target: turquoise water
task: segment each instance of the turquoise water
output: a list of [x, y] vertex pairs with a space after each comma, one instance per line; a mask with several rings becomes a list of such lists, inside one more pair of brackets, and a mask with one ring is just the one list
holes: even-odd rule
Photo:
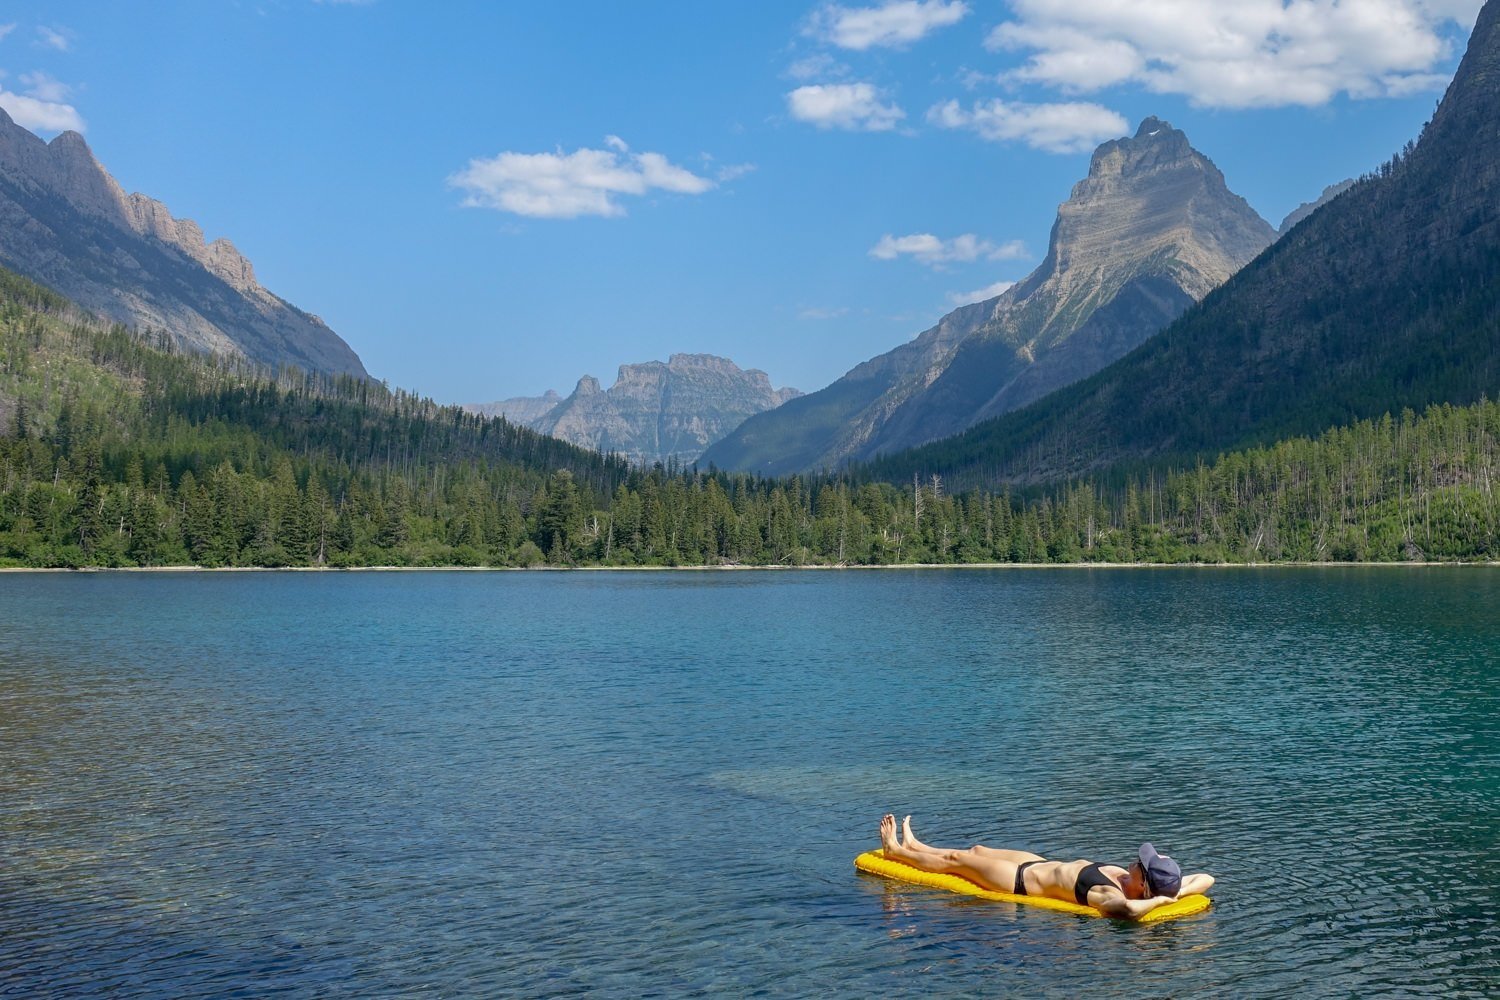
[[[975, 995], [1494, 995], [1500, 985], [1500, 573], [1485, 569], [749, 572], [745, 573], [0, 575], [0, 995], [107, 993], [117, 996], [323, 995]], [[1219, 880], [1208, 914], [1146, 928], [979, 901], [861, 876], [851, 867], [885, 810], [908, 813], [929, 842], [1021, 847], [1057, 856], [1126, 860], [1143, 838]]]

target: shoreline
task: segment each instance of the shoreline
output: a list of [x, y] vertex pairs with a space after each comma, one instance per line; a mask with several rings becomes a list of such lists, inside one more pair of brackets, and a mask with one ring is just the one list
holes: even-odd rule
[[971, 570], [1151, 570], [1196, 569], [1221, 570], [1431, 568], [1500, 568], [1500, 561], [1403, 561], [1399, 562], [1263, 562], [1241, 563], [1161, 563], [1133, 562], [1089, 563], [1017, 563], [999, 562], [949, 564], [915, 563], [872, 565], [735, 565], [677, 566], [548, 566], [526, 567], [477, 566], [253, 567], [156, 566], [150, 567], [0, 567], [0, 574], [90, 574], [171, 573], [175, 574], [294, 573], [340, 574], [353, 573], [532, 573], [693, 572], [825, 572]]

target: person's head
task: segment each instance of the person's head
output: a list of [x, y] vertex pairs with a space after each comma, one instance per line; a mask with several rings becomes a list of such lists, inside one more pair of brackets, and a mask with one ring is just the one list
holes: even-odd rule
[[1145, 843], [1141, 847], [1136, 861], [1131, 864], [1130, 872], [1139, 892], [1139, 898], [1148, 898], [1156, 896], [1167, 896], [1176, 897], [1180, 891], [1182, 882], [1181, 869], [1176, 861], [1158, 853], [1151, 843]]

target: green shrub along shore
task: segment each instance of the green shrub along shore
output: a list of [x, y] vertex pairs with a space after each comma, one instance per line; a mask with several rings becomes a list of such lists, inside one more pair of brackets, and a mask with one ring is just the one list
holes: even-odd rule
[[946, 492], [938, 475], [893, 485], [846, 476], [767, 478], [682, 468], [639, 469], [512, 425], [353, 378], [261, 371], [239, 361], [179, 352], [159, 337], [102, 325], [47, 289], [0, 270], [0, 567], [567, 566], [827, 565], [1130, 562], [1169, 563], [1487, 561], [1500, 555], [1500, 502], [1492, 486], [1500, 450], [1500, 404], [1437, 407], [1221, 457], [1185, 470], [1152, 469], [1025, 492]]

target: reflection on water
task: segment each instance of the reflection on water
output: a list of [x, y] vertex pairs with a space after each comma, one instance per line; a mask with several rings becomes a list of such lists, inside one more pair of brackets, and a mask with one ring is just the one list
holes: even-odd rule
[[[195, 996], [284, 990], [304, 995], [645, 993], [912, 994], [1143, 992], [1493, 995], [1500, 972], [1496, 861], [1500, 795], [1500, 575], [1487, 571], [1272, 571], [583, 574], [0, 576], [0, 992]], [[1220, 881], [1211, 912], [1146, 928], [979, 901], [858, 875], [851, 866], [886, 809], [914, 813], [924, 840], [1120, 860], [1145, 838]]]

